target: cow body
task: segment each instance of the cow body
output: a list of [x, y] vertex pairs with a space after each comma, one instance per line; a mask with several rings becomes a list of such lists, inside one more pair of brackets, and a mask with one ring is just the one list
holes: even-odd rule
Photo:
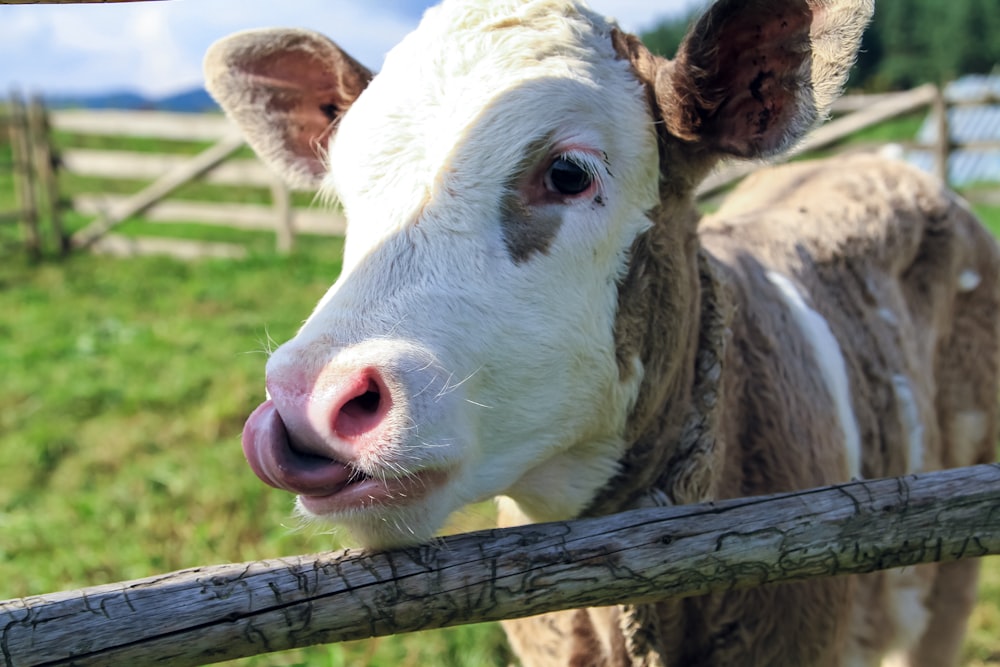
[[[719, 363], [691, 384], [712, 399], [688, 404], [709, 424], [694, 442], [673, 434], [673, 442], [690, 446], [680, 453], [658, 444], [636, 455], [628, 470], [655, 469], [655, 481], [623, 494], [634, 474], [626, 473], [597, 498], [600, 513], [642, 506], [653, 488], [677, 504], [754, 495], [987, 462], [995, 457], [998, 283], [998, 256], [994, 242], [960, 200], [928, 176], [906, 165], [871, 156], [854, 156], [764, 170], [747, 180], [719, 211], [698, 224], [704, 279], [701, 345], [716, 340]], [[940, 665], [953, 663], [975, 598], [975, 561], [768, 587], [651, 605], [640, 616], [648, 627], [635, 629], [636, 613], [628, 608], [563, 612], [504, 624], [527, 664], [802, 665], [877, 665], [883, 656], [894, 656], [895, 664]], [[509, 506], [504, 519], [509, 526], [526, 520]], [[636, 649], [629, 646], [636, 635], [659, 638]], [[664, 427], [659, 423], [644, 436], [655, 439]]]
[[[653, 502], [684, 503], [768, 493], [991, 460], [995, 441], [999, 280], [997, 247], [961, 202], [930, 178], [900, 164], [864, 156], [767, 170], [747, 180], [717, 213], [700, 222], [691, 203], [696, 185], [722, 157], [753, 158], [780, 153], [812, 126], [840, 89], [872, 7], [867, 1], [719, 1], [694, 28], [674, 61], [653, 57], [641, 44], [583, 6], [564, 0], [513, 0], [501, 2], [450, 1], [428, 12], [420, 27], [392, 52], [376, 78], [323, 37], [304, 31], [262, 31], [239, 34], [215, 46], [207, 59], [208, 85], [260, 154], [290, 177], [339, 198], [349, 222], [343, 272], [296, 337], [275, 351], [267, 366], [268, 400], [247, 420], [243, 441], [249, 463], [265, 482], [298, 493], [301, 512], [344, 524], [361, 542], [377, 547], [427, 540], [455, 508], [500, 495], [505, 525], [611, 513]], [[954, 660], [974, 594], [975, 565], [962, 564], [776, 586], [645, 606], [564, 612], [505, 624], [525, 665], [873, 665], [889, 654], [901, 664], [945, 665]]]

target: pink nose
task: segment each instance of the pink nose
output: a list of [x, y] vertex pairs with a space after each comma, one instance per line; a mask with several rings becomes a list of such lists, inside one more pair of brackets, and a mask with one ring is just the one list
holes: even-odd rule
[[365, 369], [347, 379], [340, 389], [340, 394], [333, 400], [330, 421], [334, 434], [341, 439], [350, 442], [357, 440], [366, 434], [376, 431], [382, 423], [392, 404], [391, 396], [380, 376], [374, 369]]
[[353, 460], [367, 446], [377, 441], [393, 401], [389, 390], [380, 373], [372, 366], [358, 369], [329, 371], [314, 379], [306, 378], [295, 372], [275, 374], [268, 378], [267, 385], [272, 400], [294, 443], [301, 446], [305, 453], [342, 460]]
[[374, 367], [364, 367], [359, 369], [328, 371], [315, 378], [308, 378], [295, 371], [276, 373], [268, 377], [267, 386], [271, 398], [249, 418], [243, 436], [244, 450], [255, 472], [268, 484], [306, 495], [322, 495], [335, 492], [344, 486], [351, 474], [346, 466], [366, 456], [376, 455], [391, 435], [386, 418], [393, 406], [392, 395], [383, 377]]

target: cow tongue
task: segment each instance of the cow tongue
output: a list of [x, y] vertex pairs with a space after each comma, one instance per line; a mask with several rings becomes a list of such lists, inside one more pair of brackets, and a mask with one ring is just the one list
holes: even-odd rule
[[254, 473], [262, 480], [271, 486], [307, 496], [326, 496], [335, 494], [344, 488], [356, 474], [345, 465], [334, 460], [300, 453], [293, 448], [285, 426], [272, 401], [268, 400], [261, 404], [250, 416], [245, 424], [242, 436], [242, 444], [245, 456]]

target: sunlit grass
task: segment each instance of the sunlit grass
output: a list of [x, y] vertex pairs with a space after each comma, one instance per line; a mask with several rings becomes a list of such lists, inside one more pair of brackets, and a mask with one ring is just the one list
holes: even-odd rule
[[[238, 439], [244, 418], [263, 397], [263, 369], [267, 348], [290, 337], [339, 270], [340, 242], [323, 238], [289, 259], [262, 255], [243, 262], [180, 263], [167, 259], [114, 260], [80, 254], [65, 262], [31, 265], [13, 256], [0, 263], [0, 368], [4, 368], [0, 404], [0, 599], [136, 578], [192, 566], [307, 553], [340, 546], [335, 536], [301, 526], [291, 515], [291, 496], [262, 485], [245, 466]], [[251, 664], [356, 665], [504, 665], [507, 660], [498, 626], [488, 625], [257, 658]]]

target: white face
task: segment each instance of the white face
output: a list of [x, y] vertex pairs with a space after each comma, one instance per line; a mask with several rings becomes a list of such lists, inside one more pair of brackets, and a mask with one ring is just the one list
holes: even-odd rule
[[[249, 420], [243, 437], [248, 460], [265, 481], [298, 493], [301, 510], [346, 525], [365, 545], [382, 546], [428, 539], [457, 507], [499, 494], [509, 495], [534, 520], [566, 519], [580, 512], [612, 474], [625, 446], [621, 437], [643, 373], [619, 373], [614, 335], [618, 289], [632, 243], [649, 225], [646, 214], [657, 202], [657, 145], [645, 94], [626, 61], [616, 58], [606, 24], [571, 10], [524, 11], [521, 26], [489, 28], [490, 20], [447, 5], [430, 11], [419, 28], [388, 56], [384, 69], [344, 116], [330, 145], [325, 189], [341, 201], [349, 223], [344, 270], [296, 337], [278, 349], [267, 364], [269, 399]], [[478, 12], [504, 12], [493, 4]]]

